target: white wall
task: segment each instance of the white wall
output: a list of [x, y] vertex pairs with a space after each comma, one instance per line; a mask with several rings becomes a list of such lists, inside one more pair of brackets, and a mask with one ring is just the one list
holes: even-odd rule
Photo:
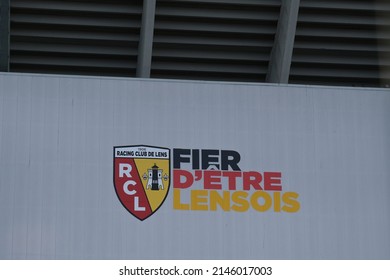
[[[33, 75], [0, 73], [0, 259], [223, 259], [390, 259], [390, 124], [390, 90], [376, 89], [292, 86], [103, 78]], [[236, 150], [241, 154], [241, 170], [280, 171], [283, 175], [283, 190], [298, 192], [301, 209], [295, 213], [258, 212], [252, 209], [243, 213], [231, 211], [179, 211], [173, 209], [172, 187], [164, 204], [153, 216], [141, 222], [128, 213], [119, 202], [113, 187], [113, 147], [140, 144], [175, 148]]]

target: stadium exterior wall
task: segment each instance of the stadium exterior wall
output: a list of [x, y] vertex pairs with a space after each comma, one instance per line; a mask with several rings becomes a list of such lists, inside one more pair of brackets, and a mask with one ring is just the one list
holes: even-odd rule
[[[0, 259], [390, 259], [390, 125], [390, 94], [384, 89], [324, 87], [263, 84], [206, 82], [0, 73]], [[124, 186], [119, 186], [113, 152], [115, 146], [162, 146], [169, 149], [170, 161], [166, 199], [154, 214], [142, 221], [123, 206], [116, 193]], [[186, 189], [180, 172], [194, 175], [193, 183]], [[228, 156], [228, 165], [222, 165], [224, 150], [240, 158]], [[204, 158], [214, 164], [217, 170], [211, 171], [209, 166], [201, 166]], [[181, 163], [175, 165], [174, 152], [184, 152], [176, 157]], [[141, 209], [145, 201], [139, 200], [136, 208]], [[198, 152], [203, 157], [196, 164]], [[204, 150], [212, 151], [210, 155], [202, 154]], [[219, 194], [221, 202], [215, 202]]]

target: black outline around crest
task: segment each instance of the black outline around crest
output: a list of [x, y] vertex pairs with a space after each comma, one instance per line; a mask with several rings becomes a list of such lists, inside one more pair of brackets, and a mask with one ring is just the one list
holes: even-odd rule
[[[114, 146], [113, 149], [113, 183], [114, 189], [118, 199], [122, 205], [130, 214], [136, 218], [141, 221], [143, 221], [149, 218], [155, 214], [165, 202], [165, 201], [168, 196], [170, 189], [172, 177], [171, 179], [171, 149], [164, 147], [145, 145], [127, 145], [125, 146]], [[154, 212], [153, 212], [148, 216], [146, 218], [142, 219], [136, 216], [129, 210], [127, 208], [122, 202], [117, 192], [115, 181], [115, 149], [118, 148], [125, 148], [128, 147], [142, 147], [155, 148], [164, 149], [168, 150], [169, 154], [168, 162], [169, 166], [169, 183], [166, 195], [161, 203]], [[137, 168], [137, 170], [138, 176], [140, 176], [139, 172]], [[149, 199], [148, 201], [148, 202], [150, 206]]]

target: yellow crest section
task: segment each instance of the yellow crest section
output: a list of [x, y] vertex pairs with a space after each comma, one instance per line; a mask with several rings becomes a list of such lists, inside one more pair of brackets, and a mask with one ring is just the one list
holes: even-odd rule
[[169, 189], [170, 183], [170, 178], [169, 159], [134, 159], [144, 188], [152, 210], [153, 212], [157, 210], [159, 206], [163, 203]]

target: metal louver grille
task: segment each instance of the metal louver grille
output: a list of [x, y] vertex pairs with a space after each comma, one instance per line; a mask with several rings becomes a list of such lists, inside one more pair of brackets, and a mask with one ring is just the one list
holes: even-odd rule
[[226, 1], [216, 0], [157, 0], [151, 75], [152, 77], [163, 78], [215, 80], [252, 81], [261, 82], [265, 79], [278, 20], [281, 2], [280, 0], [230, 0]]
[[354, 86], [382, 86], [390, 80], [389, 72], [390, 66], [388, 54], [390, 50], [389, 46], [390, 34], [390, 2], [383, 0], [379, 1], [355, 0], [301, 0], [290, 74], [290, 83], [319, 84]]
[[123, 1], [113, 0], [108, 1], [98, 0], [91, 1], [85, 0], [74, 1], [56, 0], [11, 0], [11, 20], [10, 71], [17, 72], [62, 73], [92, 75], [135, 76], [142, 9], [142, 0]]

